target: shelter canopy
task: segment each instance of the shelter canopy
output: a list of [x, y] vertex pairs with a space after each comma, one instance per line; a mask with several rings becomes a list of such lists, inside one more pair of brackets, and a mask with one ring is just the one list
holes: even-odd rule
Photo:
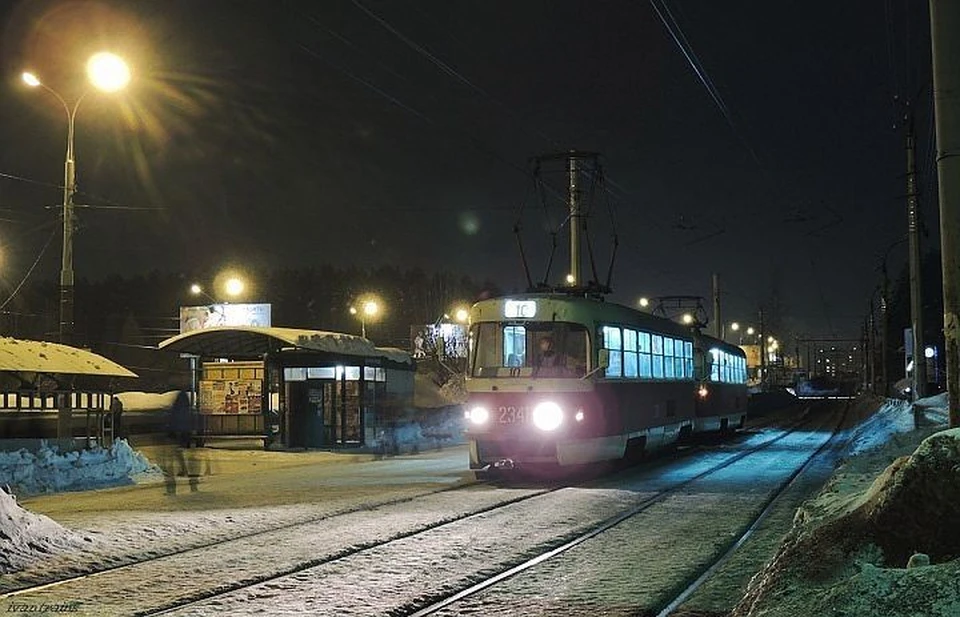
[[74, 388], [113, 388], [115, 378], [137, 378], [136, 374], [117, 363], [93, 352], [57, 343], [0, 337], [0, 390], [12, 390], [26, 387], [35, 388], [65, 387]]
[[239, 326], [235, 327], [218, 327], [195, 330], [172, 337], [161, 342], [158, 348], [205, 357], [215, 357], [245, 359], [261, 358], [266, 353], [287, 350], [315, 351], [332, 355], [348, 357], [377, 358], [401, 364], [413, 365], [411, 355], [396, 348], [379, 348], [366, 338], [348, 334], [324, 331], [275, 327]]

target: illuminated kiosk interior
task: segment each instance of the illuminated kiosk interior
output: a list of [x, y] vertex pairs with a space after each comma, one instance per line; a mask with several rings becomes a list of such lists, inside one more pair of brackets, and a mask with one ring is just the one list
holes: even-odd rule
[[415, 367], [410, 354], [398, 349], [376, 347], [366, 338], [342, 333], [261, 326], [216, 326], [189, 331], [161, 342], [159, 347], [191, 358], [196, 372], [194, 395], [196, 402], [194, 432], [198, 442], [205, 437], [228, 436], [253, 436], [265, 438], [265, 444], [288, 448], [357, 447], [373, 443], [378, 430], [399, 418], [413, 403], [414, 375]]

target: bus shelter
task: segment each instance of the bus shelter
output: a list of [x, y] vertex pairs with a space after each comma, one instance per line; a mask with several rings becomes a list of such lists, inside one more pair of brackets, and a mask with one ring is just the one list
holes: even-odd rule
[[87, 447], [94, 444], [109, 445], [115, 436], [117, 414], [112, 412], [113, 394], [122, 380], [136, 378], [136, 374], [111, 360], [90, 351], [57, 343], [2, 337], [0, 341], [0, 413], [3, 417], [1, 438], [48, 438], [54, 433], [62, 447], [72, 447], [75, 437], [85, 437]]
[[412, 404], [415, 367], [411, 355], [399, 349], [375, 347], [368, 339], [344, 333], [276, 327], [241, 326], [208, 328], [187, 332], [163, 341], [158, 347], [189, 357], [193, 375], [190, 429], [199, 440], [208, 437], [263, 437], [268, 445], [290, 448], [356, 447], [373, 444], [379, 431], [397, 420]]

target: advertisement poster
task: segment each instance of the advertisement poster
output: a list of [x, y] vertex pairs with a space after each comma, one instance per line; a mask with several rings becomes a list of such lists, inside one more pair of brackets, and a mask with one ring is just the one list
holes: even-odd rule
[[414, 358], [424, 358], [428, 356], [438, 356], [444, 358], [467, 358], [468, 332], [466, 326], [458, 324], [443, 323], [431, 325], [415, 326], [411, 327], [412, 354]]
[[201, 413], [214, 414], [259, 414], [261, 410], [262, 380], [256, 379], [249, 380], [204, 380], [200, 382], [199, 403], [199, 409]]
[[198, 306], [190, 306], [180, 307], [180, 334], [206, 328], [226, 326], [260, 326], [267, 327], [271, 326], [271, 304], [239, 304], [222, 303]]

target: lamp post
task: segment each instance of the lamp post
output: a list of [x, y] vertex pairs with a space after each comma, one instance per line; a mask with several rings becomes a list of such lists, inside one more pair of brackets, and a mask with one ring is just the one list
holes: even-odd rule
[[362, 302], [359, 309], [355, 306], [350, 306], [349, 310], [350, 314], [359, 316], [361, 324], [361, 337], [366, 338], [365, 324], [367, 319], [375, 317], [379, 311], [379, 304], [374, 300], [367, 300]]
[[[73, 258], [73, 230], [74, 226], [73, 201], [76, 190], [75, 160], [74, 151], [75, 119], [81, 102], [90, 91], [89, 88], [80, 94], [71, 108], [60, 94], [42, 82], [33, 72], [23, 72], [22, 80], [30, 87], [41, 87], [53, 95], [63, 106], [68, 124], [66, 153], [64, 167], [63, 206], [63, 239], [59, 299], [59, 337], [61, 343], [68, 344], [72, 343], [74, 328], [74, 281]], [[115, 92], [125, 87], [130, 78], [129, 69], [123, 60], [115, 55], [105, 51], [92, 55], [87, 64], [87, 71], [91, 84], [98, 89], [107, 92]]]

